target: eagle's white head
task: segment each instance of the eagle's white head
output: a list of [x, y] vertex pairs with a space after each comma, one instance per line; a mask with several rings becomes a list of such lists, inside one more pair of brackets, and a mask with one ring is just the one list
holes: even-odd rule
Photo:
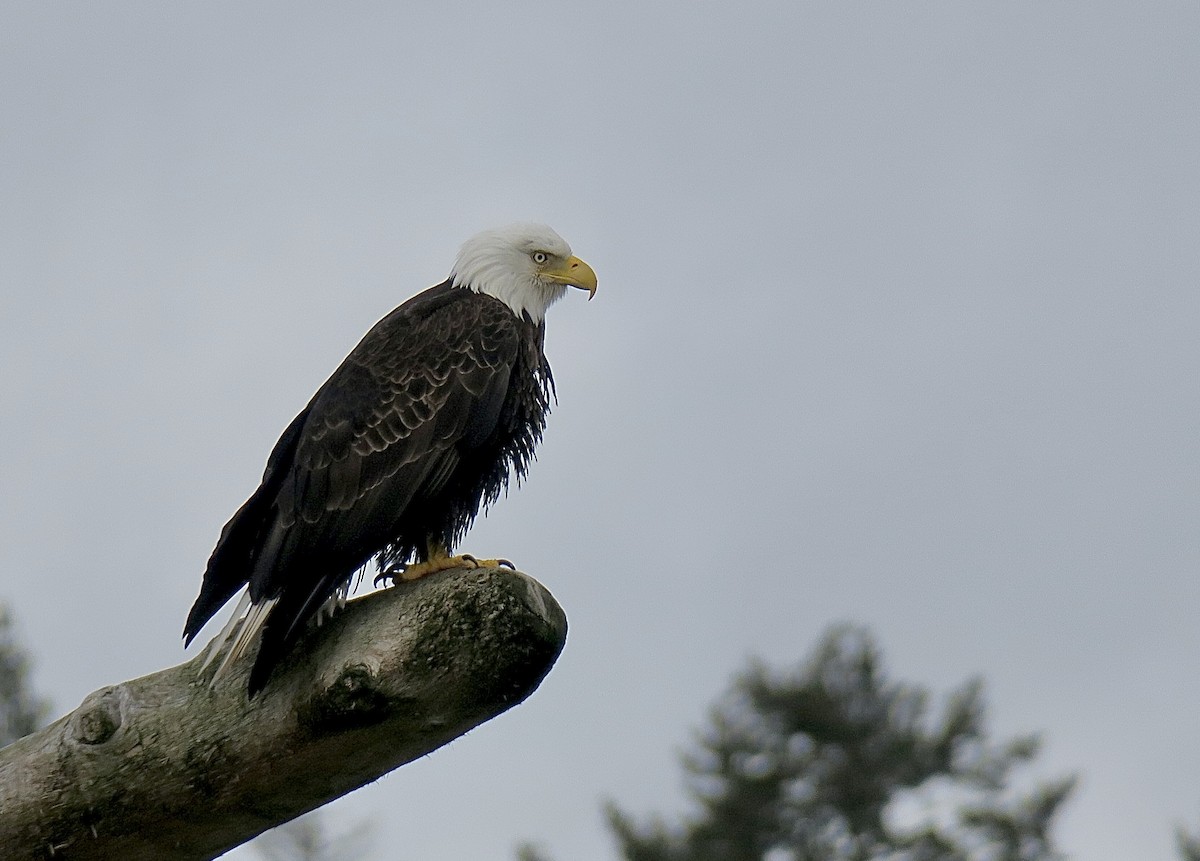
[[525, 223], [484, 231], [462, 244], [451, 274], [452, 284], [492, 296], [504, 302], [518, 317], [525, 313], [536, 323], [543, 320], [547, 308], [565, 293], [568, 285], [588, 290], [590, 299], [597, 289], [596, 274], [589, 265], [573, 255], [570, 246], [553, 230], [546, 225]]

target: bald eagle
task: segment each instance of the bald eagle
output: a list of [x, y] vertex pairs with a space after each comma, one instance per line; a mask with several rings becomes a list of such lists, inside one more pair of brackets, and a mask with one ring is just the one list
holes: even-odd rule
[[523, 224], [481, 233], [463, 244], [448, 279], [401, 304], [372, 328], [289, 425], [270, 454], [260, 486], [226, 524], [208, 562], [199, 594], [187, 618], [183, 636], [189, 644], [208, 620], [244, 586], [247, 592], [226, 629], [209, 649], [208, 664], [245, 614], [240, 628], [213, 681], [261, 635], [261, 643], [249, 676], [250, 696], [260, 691], [316, 613], [328, 604], [345, 600], [353, 576], [374, 558], [384, 570], [408, 580], [442, 569], [480, 564], [471, 557], [450, 554], [479, 511], [498, 497], [513, 475], [524, 476], [543, 432], [553, 392], [551, 370], [543, 351], [546, 309], [573, 286], [595, 294], [597, 277], [560, 236], [545, 225]]

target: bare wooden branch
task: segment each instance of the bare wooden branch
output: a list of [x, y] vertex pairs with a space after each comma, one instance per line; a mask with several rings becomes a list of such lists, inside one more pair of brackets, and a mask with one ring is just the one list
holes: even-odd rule
[[45, 729], [0, 750], [0, 858], [27, 859], [186, 861], [212, 858], [274, 826], [309, 811], [435, 749], [527, 698], [549, 671], [566, 640], [566, 617], [551, 594], [529, 576], [502, 568], [446, 572], [354, 600], [330, 622], [310, 632], [263, 693], [249, 701], [245, 693], [248, 660], [212, 689], [196, 672], [203, 658], [92, 693], [76, 710]]

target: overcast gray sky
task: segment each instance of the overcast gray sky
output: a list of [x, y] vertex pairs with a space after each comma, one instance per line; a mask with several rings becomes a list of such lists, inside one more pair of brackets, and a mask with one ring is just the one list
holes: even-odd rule
[[563, 861], [613, 859], [598, 805], [608, 796], [634, 811], [686, 809], [676, 756], [712, 701], [751, 654], [781, 663], [801, 657], [831, 621], [860, 621], [876, 631], [894, 674], [946, 691], [975, 673], [985, 676], [996, 733], [1044, 732], [1043, 777], [1078, 770], [1083, 781], [1062, 822], [1061, 844], [1079, 858], [1167, 861], [1175, 822], [1200, 826], [1199, 465], [1200, 411], [1200, 7], [1195, 2], [950, 4], [613, 2], [597, 3], [2, 3], [0, 16], [0, 599], [14, 606], [43, 691], [65, 712], [91, 690], [183, 660], [178, 634], [221, 526], [254, 487], [276, 436], [371, 324], [407, 296], [445, 277], [459, 243], [479, 229], [528, 218], [550, 222], [600, 274], [594, 303], [571, 295], [551, 311], [547, 342], [561, 397], [532, 477], [476, 527], [463, 549], [508, 557], [548, 585], [568, 611], [572, 634], [560, 662], [532, 700], [453, 744], [330, 807], [333, 827], [377, 820], [376, 859], [506, 859], [519, 839], [539, 839]]

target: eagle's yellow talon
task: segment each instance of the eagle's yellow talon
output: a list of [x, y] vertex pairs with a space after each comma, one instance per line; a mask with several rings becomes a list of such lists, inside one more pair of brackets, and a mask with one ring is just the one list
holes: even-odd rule
[[510, 560], [501, 558], [489, 559], [480, 559], [470, 554], [448, 555], [438, 546], [431, 546], [432, 555], [424, 561], [398, 565], [378, 574], [374, 581], [374, 586], [387, 585], [394, 585], [400, 582], [414, 581], [440, 571], [453, 569], [504, 568], [516, 571], [516, 566]]

